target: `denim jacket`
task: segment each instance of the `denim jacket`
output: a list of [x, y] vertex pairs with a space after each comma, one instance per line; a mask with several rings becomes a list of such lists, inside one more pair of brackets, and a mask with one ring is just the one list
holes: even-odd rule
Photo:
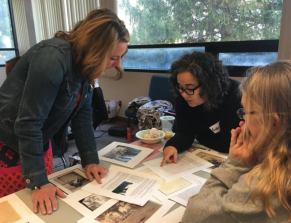
[[81, 156], [83, 166], [90, 164], [99, 162], [93, 130], [92, 123], [92, 113], [91, 106], [92, 90], [89, 84], [80, 73], [78, 73], [73, 64], [70, 44], [65, 40], [58, 38], [53, 38], [39, 43], [34, 46], [25, 53], [16, 65], [3, 84], [0, 89], [0, 140], [14, 150], [19, 153], [22, 169], [22, 173], [27, 187], [31, 188], [48, 182], [46, 171], [43, 159], [43, 146], [58, 130], [65, 122], [71, 114], [78, 97], [79, 91], [83, 85], [82, 98], [78, 108], [72, 119], [72, 130], [75, 138], [76, 144]]

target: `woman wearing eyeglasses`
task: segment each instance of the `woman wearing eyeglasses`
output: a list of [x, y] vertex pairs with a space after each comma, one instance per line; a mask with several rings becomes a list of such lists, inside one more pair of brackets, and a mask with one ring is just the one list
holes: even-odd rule
[[198, 194], [189, 199], [182, 223], [190, 223], [201, 222], [205, 223], [216, 222], [244, 222], [253, 223], [262, 222], [266, 223], [277, 222], [290, 222], [291, 218], [291, 114], [291, 101], [290, 97], [291, 85], [291, 61], [279, 61], [263, 66], [254, 67], [247, 72], [247, 78], [241, 83], [242, 98], [241, 102], [243, 107], [238, 113], [239, 117], [245, 119], [241, 122], [239, 127], [231, 131], [231, 139], [228, 159], [225, 161], [223, 166], [212, 171], [210, 177], [203, 186]]
[[170, 70], [171, 74], [170, 78], [176, 98], [175, 108], [176, 112], [176, 135], [167, 141], [163, 154], [164, 158], [161, 164], [162, 167], [166, 162], [172, 162], [177, 163], [177, 154], [190, 148], [195, 138], [200, 144], [220, 152], [228, 153], [229, 149], [229, 144], [231, 136], [230, 131], [239, 124], [239, 119], [235, 113], [241, 106], [238, 91], [239, 82], [228, 78], [228, 73], [225, 67], [210, 54], [199, 52], [194, 52], [183, 56], [173, 63]]

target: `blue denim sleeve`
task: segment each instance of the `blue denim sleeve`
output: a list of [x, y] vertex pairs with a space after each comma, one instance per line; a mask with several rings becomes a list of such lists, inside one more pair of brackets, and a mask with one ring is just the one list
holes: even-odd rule
[[76, 145], [80, 154], [83, 168], [84, 167], [89, 164], [98, 164], [99, 160], [96, 145], [93, 128], [92, 117], [92, 109], [91, 107], [92, 93], [89, 93], [89, 96], [86, 98], [84, 98], [84, 95], [82, 100], [86, 100], [82, 107], [80, 108], [74, 116], [72, 120], [72, 131], [75, 138]]
[[28, 189], [48, 182], [43, 156], [44, 155], [43, 148], [42, 130], [43, 124], [47, 117], [51, 108], [52, 107], [60, 86], [63, 81], [64, 74], [67, 69], [67, 64], [65, 55], [61, 51], [54, 47], [50, 46], [42, 47], [32, 52], [29, 58], [29, 67], [26, 82], [25, 81], [21, 102], [19, 106], [18, 115], [14, 125], [15, 133], [18, 138], [20, 159], [22, 169], [22, 173]]

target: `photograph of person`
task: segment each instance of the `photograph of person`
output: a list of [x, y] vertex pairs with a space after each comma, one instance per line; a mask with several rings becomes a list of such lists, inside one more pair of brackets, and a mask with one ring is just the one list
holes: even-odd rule
[[133, 148], [125, 146], [118, 145], [119, 146], [115, 146], [117, 147], [113, 149], [109, 152], [103, 155], [105, 157], [111, 159], [113, 159], [126, 163], [132, 159], [142, 151], [134, 148]]
[[184, 215], [181, 222], [186, 223], [200, 222], [207, 223], [214, 222], [218, 223], [245, 222], [253, 223], [262, 222], [266, 223], [277, 222], [290, 222], [291, 218], [291, 183], [290, 179], [291, 167], [291, 111], [291, 99], [290, 95], [291, 85], [291, 61], [277, 61], [264, 66], [260, 66], [254, 67], [248, 70], [245, 78], [240, 87], [242, 95], [241, 103], [243, 107], [237, 111], [237, 116], [242, 120], [237, 128], [231, 129], [231, 138], [229, 152], [229, 156], [222, 166], [211, 171], [210, 177], [205, 183], [198, 194], [189, 199]]
[[176, 134], [170, 139], [166, 143], [163, 153], [164, 158], [161, 164], [162, 167], [166, 162], [172, 162], [177, 163], [177, 156], [178, 152], [182, 152], [190, 148], [195, 138], [203, 146], [220, 152], [227, 153], [229, 148], [230, 133], [231, 129], [235, 128], [239, 123], [239, 119], [236, 114], [236, 111], [241, 108], [239, 90], [239, 82], [229, 78], [226, 68], [215, 57], [210, 54], [195, 51], [191, 54], [187, 54], [181, 57], [172, 63], [170, 71], [171, 75], [170, 80], [172, 84], [174, 94], [176, 98], [175, 103], [175, 108], [176, 114], [175, 123], [173, 128]]

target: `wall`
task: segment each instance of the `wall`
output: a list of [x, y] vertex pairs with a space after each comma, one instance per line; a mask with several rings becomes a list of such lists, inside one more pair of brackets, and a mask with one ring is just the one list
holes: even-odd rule
[[278, 56], [278, 60], [291, 60], [291, 28], [290, 24], [291, 18], [291, 12], [290, 14], [291, 8], [291, 1], [289, 0], [285, 0], [283, 1], [282, 14], [281, 22], [280, 35], [279, 43]]
[[0, 87], [6, 78], [5, 69], [5, 68], [6, 67], [0, 67]]

